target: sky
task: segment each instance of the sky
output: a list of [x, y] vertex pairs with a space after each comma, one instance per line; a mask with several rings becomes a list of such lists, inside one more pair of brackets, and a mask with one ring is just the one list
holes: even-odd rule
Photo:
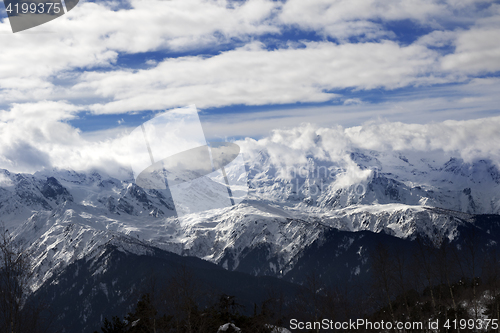
[[[206, 137], [216, 141], [253, 139], [266, 141], [277, 129], [310, 128], [337, 128], [346, 133], [377, 133], [398, 143], [408, 136], [429, 136], [432, 131], [447, 133], [438, 145], [421, 147], [417, 144], [415, 149], [446, 149], [451, 141], [458, 152], [480, 150], [487, 156], [499, 153], [491, 144], [496, 138], [500, 100], [500, 2], [484, 0], [258, 0], [236, 1], [214, 0], [142, 0], [106, 1], [80, 1], [75, 8], [58, 19], [22, 32], [12, 33], [4, 7], [0, 5], [0, 167], [16, 172], [30, 172], [53, 167], [82, 169], [123, 164], [124, 144], [122, 138], [140, 124], [169, 109], [196, 104]], [[360, 136], [351, 140], [363, 147], [382, 140]], [[487, 125], [490, 137], [476, 132]], [[402, 134], [401, 127], [413, 132]]]

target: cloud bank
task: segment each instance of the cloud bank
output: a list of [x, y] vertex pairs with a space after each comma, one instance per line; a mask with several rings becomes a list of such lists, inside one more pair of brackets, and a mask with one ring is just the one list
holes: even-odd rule
[[[488, 159], [500, 166], [500, 130], [500, 117], [494, 117], [461, 121], [449, 121], [425, 124], [407, 124], [399, 122], [379, 121], [372, 121], [359, 126], [345, 128], [341, 126], [323, 127], [312, 124], [306, 124], [294, 128], [274, 130], [270, 135], [259, 139], [246, 138], [235, 142], [240, 146], [247, 159], [251, 160], [264, 151], [268, 154], [273, 164], [285, 166], [306, 164], [309, 157], [332, 162], [352, 163], [348, 154], [359, 149], [366, 149], [391, 154], [395, 152], [415, 152], [420, 154], [442, 152], [462, 159], [466, 162], [471, 162], [481, 159]], [[54, 168], [80, 170], [100, 169], [118, 177], [128, 177], [130, 170], [130, 156], [127, 141], [131, 129], [123, 128], [112, 132], [108, 131], [87, 135], [61, 121], [54, 122], [50, 120], [36, 119], [23, 121], [24, 117], [8, 118], [12, 114], [3, 112], [0, 116], [0, 139], [4, 143], [0, 148], [0, 167], [15, 172], [33, 172], [44, 169]], [[16, 112], [25, 115], [34, 111], [17, 107]], [[69, 106], [62, 103], [49, 107], [63, 110]]]

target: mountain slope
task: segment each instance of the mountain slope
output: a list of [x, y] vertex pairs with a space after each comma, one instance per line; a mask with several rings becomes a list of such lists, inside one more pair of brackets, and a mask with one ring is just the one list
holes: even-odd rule
[[261, 304], [268, 298], [271, 291], [280, 291], [290, 299], [302, 288], [279, 279], [268, 277], [255, 277], [241, 273], [227, 271], [218, 266], [197, 258], [180, 256], [151, 247], [128, 237], [117, 238], [101, 247], [95, 255], [77, 260], [50, 278], [32, 297], [51, 301], [50, 311], [57, 316], [53, 328], [66, 332], [74, 332], [91, 333], [99, 329], [104, 318], [123, 315], [130, 311], [142, 294], [149, 293], [155, 298], [164, 297], [160, 303], [170, 306], [181, 306], [185, 300], [175, 300], [170, 297], [170, 293], [181, 286], [174, 287], [173, 283], [181, 283], [183, 288], [187, 288], [186, 292], [197, 301], [209, 305], [216, 301], [223, 294], [235, 296], [238, 303], [243, 306], [243, 313], [251, 314], [255, 304]]
[[[131, 178], [120, 180], [98, 172], [79, 172], [64, 170], [48, 170], [30, 175], [0, 171], [0, 217], [5, 226], [32, 251], [36, 259], [36, 276], [33, 281], [33, 289], [38, 288], [55, 273], [77, 260], [87, 257], [112, 239], [123, 235], [133, 237], [154, 247], [182, 255], [196, 256], [220, 265], [229, 270], [239, 270], [256, 275], [284, 276], [292, 269], [306, 248], [319, 239], [320, 235], [329, 228], [352, 232], [364, 231], [382, 232], [404, 239], [445, 237], [451, 240], [459, 235], [458, 227], [470, 222], [473, 214], [500, 213], [500, 172], [492, 161], [484, 160], [466, 162], [447, 153], [406, 151], [393, 152], [356, 149], [339, 154], [336, 159], [318, 136], [313, 151], [288, 148], [298, 156], [289, 163], [273, 150], [273, 145], [254, 147], [242, 142], [247, 159], [250, 193], [248, 198], [236, 206], [193, 214], [177, 219], [169, 190], [145, 190], [134, 184]], [[231, 170], [227, 170], [229, 178], [234, 177]]]

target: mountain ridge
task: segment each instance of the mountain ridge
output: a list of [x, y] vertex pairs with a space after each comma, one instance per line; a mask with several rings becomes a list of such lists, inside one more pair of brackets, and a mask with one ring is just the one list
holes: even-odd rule
[[[243, 269], [257, 275], [268, 274], [283, 277], [299, 258], [302, 250], [317, 240], [322, 231], [329, 228], [353, 232], [362, 231], [382, 232], [404, 239], [412, 239], [418, 235], [430, 238], [438, 236], [452, 239], [457, 236], [457, 228], [470, 220], [476, 213], [498, 213], [495, 196], [488, 196], [500, 188], [500, 173], [494, 164], [485, 160], [479, 160], [471, 164], [452, 157], [439, 166], [439, 161], [399, 153], [383, 154], [379, 152], [358, 150], [349, 154], [349, 166], [311, 158], [300, 168], [287, 168], [296, 174], [291, 178], [285, 174], [287, 170], [273, 164], [269, 154], [257, 154], [258, 159], [247, 159], [250, 190], [248, 198], [236, 206], [191, 214], [180, 219], [175, 218], [175, 207], [168, 190], [145, 190], [133, 183], [131, 179], [121, 180], [96, 171], [78, 172], [67, 170], [47, 170], [33, 174], [15, 174], [0, 169], [0, 216], [6, 227], [31, 250], [35, 257], [36, 279], [32, 282], [35, 290], [57, 271], [69, 264], [88, 255], [98, 247], [121, 235], [132, 237], [158, 248], [182, 255], [194, 256], [210, 261], [230, 270]], [[254, 253], [265, 253], [268, 267], [249, 269], [245, 268]], [[421, 166], [420, 172], [415, 172], [415, 166]], [[227, 170], [228, 177], [233, 177], [231, 170]], [[316, 195], [310, 190], [316, 186]]]

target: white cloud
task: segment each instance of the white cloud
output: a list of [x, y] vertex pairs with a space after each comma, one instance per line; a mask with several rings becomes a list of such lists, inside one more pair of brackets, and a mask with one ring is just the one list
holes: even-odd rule
[[42, 168], [50, 167], [54, 160], [60, 158], [56, 152], [65, 149], [64, 147], [77, 147], [79, 142], [78, 131], [62, 121], [70, 119], [72, 113], [76, 112], [78, 108], [64, 102], [41, 102], [33, 104], [14, 104], [9, 111], [0, 111], [0, 140], [2, 144], [0, 148], [0, 160], [4, 168], [22, 171], [33, 171]]
[[135, 71], [116, 71], [87, 73], [81, 76], [82, 82], [75, 86], [76, 91], [91, 91], [97, 95], [115, 100], [108, 103], [95, 105], [91, 108], [97, 113], [119, 113], [129, 111], [167, 108], [195, 103], [199, 107], [221, 106], [235, 104], [257, 105], [302, 102], [320, 102], [330, 100], [336, 96], [327, 90], [349, 88], [369, 89], [378, 88], [392, 89], [409, 85], [445, 82], [446, 78], [428, 77], [436, 63], [437, 53], [419, 45], [401, 46], [394, 42], [385, 41], [380, 43], [345, 44], [339, 45], [329, 42], [309, 43], [303, 48], [288, 48], [269, 51], [261, 45], [256, 43], [209, 58], [199, 57], [187, 57], [165, 60], [153, 68]]
[[419, 38], [416, 42], [416, 44], [423, 45], [433, 47], [441, 47], [450, 46], [455, 40], [457, 36], [457, 31], [453, 31], [435, 30], [430, 33]]
[[393, 151], [411, 150], [420, 151], [432, 151], [439, 150], [456, 153], [467, 162], [482, 158], [491, 159], [500, 166], [500, 148], [496, 142], [500, 142], [500, 133], [498, 129], [500, 125], [500, 117], [495, 117], [464, 121], [449, 120], [441, 123], [423, 124], [409, 124], [384, 122], [380, 123], [370, 123], [363, 126], [346, 129], [346, 135], [356, 147], [378, 150]]
[[348, 41], [348, 38], [361, 36], [367, 39], [376, 39], [395, 35], [384, 27], [384, 23], [391, 21], [411, 20], [418, 25], [440, 29], [451, 23], [473, 23], [475, 19], [479, 18], [484, 15], [476, 6], [480, 4], [485, 5], [495, 2], [491, 0], [449, 0], [445, 1], [429, 0], [415, 0], [411, 1], [389, 0], [382, 1], [376, 0], [359, 0], [355, 1], [345, 0], [332, 1], [328, 0], [288, 0], [284, 4], [278, 17], [279, 21], [286, 24], [317, 32], [344, 42]]
[[368, 38], [379, 38], [392, 34], [383, 28], [383, 25], [374, 21], [400, 20], [409, 19], [415, 20], [423, 24], [427, 24], [429, 18], [448, 11], [446, 6], [438, 1], [428, 0], [407, 1], [391, 0], [382, 1], [372, 0], [360, 0], [356, 1], [344, 0], [337, 1], [323, 0], [288, 0], [283, 6], [282, 11], [279, 16], [280, 21], [285, 24], [296, 25], [301, 28], [321, 32], [331, 37], [345, 41], [348, 37], [364, 35]]
[[[248, 139], [238, 142], [248, 155], [255, 154], [262, 150], [268, 152], [276, 165], [286, 165], [305, 164], [308, 156], [341, 163], [348, 161], [347, 154], [354, 148], [365, 148], [383, 152], [402, 151], [413, 151], [428, 152], [441, 150], [461, 157], [466, 161], [482, 158], [492, 159], [500, 165], [500, 149], [498, 145], [500, 141], [500, 117], [493, 117], [461, 121], [452, 120], [422, 124], [394, 122], [383, 120], [370, 121], [360, 126], [346, 127], [336, 125], [336, 112], [324, 109], [312, 116], [320, 125], [306, 124], [298, 127], [296, 123], [300, 113], [309, 112], [303, 109], [282, 111], [264, 112], [270, 119], [262, 120], [255, 115], [245, 114], [246, 120], [239, 118], [239, 123], [221, 122], [223, 126], [233, 129], [236, 133], [245, 127], [255, 134], [255, 128], [264, 127], [266, 123], [276, 127], [288, 124], [289, 129], [276, 129], [260, 140]], [[47, 112], [51, 117], [38, 116], [36, 110], [43, 106], [37, 105], [16, 105], [8, 112], [3, 110], [0, 114], [0, 167], [15, 172], [33, 172], [41, 169], [54, 167], [84, 170], [93, 168], [104, 169], [110, 174], [122, 176], [130, 162], [127, 139], [130, 129], [123, 128], [91, 133], [82, 133], [64, 122], [70, 114], [76, 112], [78, 108], [66, 103], [47, 102], [44, 106], [55, 112]], [[209, 129], [207, 136], [214, 133], [218, 123], [207, 122], [204, 127]], [[369, 111], [349, 109], [367, 116], [373, 113]], [[341, 106], [341, 108], [361, 108], [356, 106]], [[303, 120], [310, 119], [308, 115], [304, 115]], [[366, 175], [354, 173], [360, 177]]]
[[119, 52], [127, 54], [165, 49], [176, 50], [187, 50], [195, 48], [214, 47], [233, 38], [245, 39], [264, 33], [278, 32], [280, 29], [267, 21], [276, 6], [275, 2], [264, 0], [251, 0], [231, 8], [226, 1], [214, 1], [192, 0], [170, 1], [131, 0], [131, 9], [121, 9], [116, 11], [104, 4], [80, 1], [78, 7], [59, 19], [25, 32], [12, 34], [7, 18], [0, 25], [3, 46], [0, 50], [0, 104], [18, 101], [31, 101], [46, 98], [75, 98], [74, 91], [67, 91], [55, 86], [53, 81], [73, 70], [89, 71], [97, 66], [104, 67], [112, 65], [117, 59]]
[[3, 187], [8, 187], [13, 185], [14, 184], [4, 173], [0, 173], [0, 186]]
[[500, 46], [497, 41], [500, 34], [500, 5], [493, 5], [490, 10], [497, 15], [479, 20], [473, 27], [468, 30], [459, 32], [454, 43], [456, 48], [454, 53], [447, 55], [441, 60], [442, 68], [447, 71], [457, 71], [469, 74], [482, 74], [500, 71]]
[[344, 100], [343, 104], [346, 105], [358, 105], [363, 104], [363, 101], [361, 99], [357, 98], [350, 98], [345, 100]]
[[[344, 105], [330, 105], [318, 107], [297, 107], [278, 110], [269, 109], [255, 111], [224, 113], [223, 117], [219, 115], [203, 115], [205, 133], [210, 139], [218, 140], [228, 137], [239, 137], [244, 136], [259, 137], [266, 136], [275, 128], [292, 128], [306, 122], [328, 127], [339, 125], [347, 127], [356, 126], [364, 122], [382, 119], [392, 122], [399, 121], [406, 123], [417, 123], [422, 124], [450, 120], [466, 120], [489, 117], [498, 114], [498, 105], [500, 105], [500, 95], [498, 91], [500, 79], [494, 78], [474, 79], [464, 84], [436, 87], [423, 87], [417, 90], [407, 91], [392, 94], [381, 102], [373, 103], [361, 100], [357, 103], [344, 103]], [[383, 93], [378, 93], [377, 97], [382, 97]]]
[[366, 123], [362, 125], [345, 129], [339, 126], [329, 128], [307, 125], [292, 129], [276, 130], [269, 136], [259, 140], [249, 139], [242, 140], [237, 142], [249, 160], [259, 160], [259, 155], [264, 154], [275, 167], [285, 170], [292, 166], [307, 165], [307, 158], [313, 156], [318, 161], [326, 161], [335, 163], [351, 171], [346, 174], [346, 184], [352, 184], [354, 179], [366, 178], [369, 174], [362, 172], [351, 160], [349, 156], [352, 151], [358, 149], [368, 149], [381, 153], [380, 156], [397, 152], [419, 156], [448, 156], [458, 157], [469, 163], [481, 159], [490, 160], [500, 168], [500, 148], [497, 143], [500, 142], [500, 116], [482, 119], [463, 121], [447, 121], [439, 123], [423, 124], [406, 124], [398, 122], [388, 122], [380, 121]]
[[[427, 0], [409, 1], [389, 0], [334, 1], [326, 0], [281, 2], [266, 0], [254, 0], [242, 2], [226, 1], [179, 0], [173, 1], [131, 0], [129, 9], [115, 9], [105, 3], [82, 2], [67, 15], [25, 33], [11, 34], [7, 19], [0, 23], [3, 44], [9, 46], [0, 49], [0, 105], [5, 107], [10, 103], [67, 100], [92, 109], [99, 113], [119, 113], [133, 110], [160, 109], [194, 103], [201, 107], [241, 104], [256, 105], [291, 103], [323, 102], [339, 97], [330, 90], [349, 88], [359, 89], [390, 88], [463, 81], [475, 75], [499, 71], [498, 48], [495, 42], [498, 34], [498, 5], [492, 5], [483, 10], [475, 10], [475, 4], [490, 1], [439, 1]], [[191, 51], [195, 54], [201, 50], [217, 49], [228, 42], [228, 50], [213, 56], [190, 56], [143, 61], [147, 69], [137, 70], [114, 65], [120, 54], [128, 55], [147, 52], [162, 50]], [[340, 38], [343, 43], [315, 42], [281, 41], [278, 49], [268, 50], [257, 41], [262, 34], [270, 33], [279, 39], [281, 32], [293, 26]], [[403, 46], [396, 41], [394, 33], [383, 28], [385, 21], [409, 19], [422, 25], [439, 27], [409, 46]], [[439, 23], [453, 21], [477, 22], [469, 29], [447, 30]], [[456, 52], [445, 56], [431, 47], [455, 44]], [[348, 38], [362, 35], [372, 42], [350, 43]], [[229, 43], [234, 38], [246, 45], [237, 48]]]

